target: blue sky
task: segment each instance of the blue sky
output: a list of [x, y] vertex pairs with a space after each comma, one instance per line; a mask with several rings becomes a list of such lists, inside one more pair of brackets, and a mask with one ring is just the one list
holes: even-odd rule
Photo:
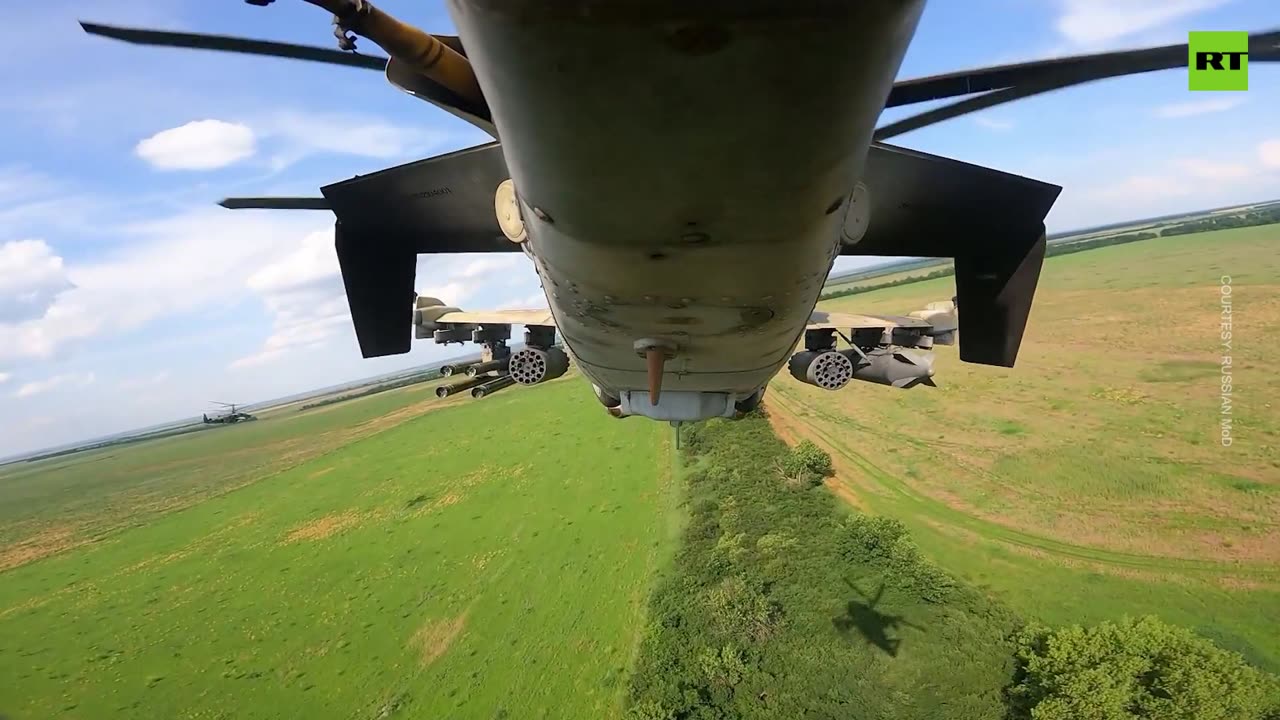
[[[435, 360], [447, 352], [425, 343], [406, 356], [363, 361], [356, 347], [332, 251], [331, 216], [325, 213], [230, 212], [212, 204], [222, 196], [240, 194], [315, 194], [320, 185], [363, 172], [484, 142], [481, 132], [391, 88], [376, 72], [214, 53], [133, 47], [81, 34], [77, 19], [256, 37], [330, 46], [328, 19], [314, 7], [292, 0], [259, 9], [235, 0], [175, 0], [113, 4], [55, 0], [17, 5], [7, 14], [6, 50], [0, 64], [0, 380], [0, 456], [196, 414], [211, 400], [254, 401]], [[1065, 189], [1049, 221], [1051, 231], [1243, 201], [1280, 197], [1280, 70], [1254, 65], [1248, 93], [1188, 93], [1185, 71], [1172, 71], [1085, 86], [1016, 103], [898, 137], [895, 143], [1060, 183]], [[1185, 41], [1188, 29], [1266, 30], [1280, 26], [1275, 0], [931, 0], [900, 74], [903, 78], [1038, 57]], [[522, 257], [422, 257], [419, 264], [418, 290], [470, 308], [541, 305], [536, 277]], [[453, 32], [442, 2], [383, 1], [386, 9], [431, 31]], [[927, 108], [886, 111], [884, 122]]]

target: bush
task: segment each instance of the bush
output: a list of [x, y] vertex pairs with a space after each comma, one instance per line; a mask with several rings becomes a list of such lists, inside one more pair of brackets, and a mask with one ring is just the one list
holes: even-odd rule
[[703, 441], [705, 429], [705, 423], [684, 423], [677, 430], [681, 449], [688, 457], [693, 457], [699, 454], [703, 448]]
[[811, 486], [821, 484], [822, 480], [833, 475], [831, 456], [809, 440], [804, 440], [789, 451], [780, 459], [780, 469], [785, 479], [792, 483]]
[[843, 556], [852, 561], [858, 561], [868, 556], [879, 558], [887, 558], [890, 550], [897, 541], [907, 536], [907, 528], [899, 521], [890, 517], [856, 514], [846, 521], [844, 527], [844, 542], [841, 549]]
[[845, 521], [843, 542], [840, 549], [843, 557], [850, 562], [871, 562], [879, 565], [898, 578], [901, 584], [927, 602], [940, 603], [949, 599], [957, 584], [951, 577], [921, 554], [917, 545], [909, 536], [907, 529], [899, 520], [886, 517], [857, 514]]
[[707, 681], [714, 685], [732, 687], [740, 683], [748, 671], [741, 652], [731, 645], [725, 645], [718, 649], [706, 648], [699, 654], [698, 659], [699, 668], [704, 675]]
[[1012, 717], [1040, 720], [1074, 720], [1079, 717], [1100, 720], [1130, 720], [1141, 718], [1164, 720], [1264, 720], [1280, 709], [1277, 680], [1248, 665], [1240, 655], [1221, 649], [1188, 630], [1166, 624], [1153, 616], [1106, 623], [1087, 629], [1075, 625], [1054, 630], [1041, 627], [1025, 628], [1017, 639], [1018, 676], [1010, 692]]
[[740, 577], [732, 577], [723, 581], [709, 592], [706, 602], [714, 628], [725, 637], [738, 640], [762, 641], [773, 635], [781, 621], [781, 609], [769, 599], [759, 583], [751, 583]]

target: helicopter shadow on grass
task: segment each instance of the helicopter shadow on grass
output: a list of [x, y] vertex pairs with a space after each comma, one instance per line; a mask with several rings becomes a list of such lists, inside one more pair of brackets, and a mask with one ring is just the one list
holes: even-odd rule
[[903, 616], [888, 614], [876, 609], [884, 594], [884, 585], [883, 580], [873, 598], [866, 594], [852, 582], [846, 579], [845, 583], [859, 596], [847, 603], [845, 614], [832, 619], [832, 624], [842, 635], [850, 636], [856, 631], [867, 643], [876, 647], [889, 656], [896, 657], [901, 643], [897, 630], [901, 627], [909, 627], [923, 632], [923, 628], [908, 621]]

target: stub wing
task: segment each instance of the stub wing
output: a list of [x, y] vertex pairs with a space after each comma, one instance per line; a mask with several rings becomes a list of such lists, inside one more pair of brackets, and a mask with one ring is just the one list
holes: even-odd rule
[[434, 322], [448, 324], [463, 324], [480, 325], [495, 324], [535, 326], [555, 326], [554, 319], [548, 309], [511, 309], [507, 310], [487, 310], [469, 311], [455, 310], [443, 313]]
[[467, 311], [448, 305], [435, 297], [419, 296], [415, 301], [413, 314], [414, 336], [420, 339], [431, 337], [442, 343], [457, 342], [484, 342], [498, 340], [505, 342], [510, 335], [510, 327], [517, 324], [534, 330], [540, 337], [547, 334], [554, 335], [555, 321], [549, 309], [512, 309]]
[[806, 329], [810, 331], [817, 330], [835, 330], [851, 334], [873, 331], [899, 335], [908, 334], [931, 338], [934, 344], [952, 345], [958, 325], [958, 313], [955, 301], [931, 302], [923, 309], [912, 312], [905, 316], [880, 315], [822, 311], [816, 310], [812, 312]]
[[807, 330], [824, 329], [844, 330], [874, 328], [913, 327], [928, 327], [929, 323], [914, 318], [902, 316], [870, 315], [836, 312], [814, 311], [811, 315]]
[[[473, 343], [481, 346], [479, 357], [441, 366], [441, 376], [466, 374], [467, 378], [438, 386], [437, 397], [443, 397], [468, 389], [473, 398], [480, 398], [513, 385], [534, 385], [561, 377], [568, 370], [571, 360], [568, 350], [557, 343], [554, 318], [548, 309], [520, 309], [465, 311], [445, 304], [437, 298], [418, 296], [413, 314], [415, 338], [422, 339], [431, 338], [438, 345]], [[513, 325], [524, 327], [524, 347], [509, 347]]]
[[[545, 307], [528, 310], [461, 310], [432, 297], [420, 296], [413, 304], [413, 325], [433, 331], [444, 328], [456, 328], [462, 325], [521, 325], [550, 328], [556, 327], [556, 319], [552, 318], [552, 312]], [[418, 337], [424, 337], [420, 331]]]

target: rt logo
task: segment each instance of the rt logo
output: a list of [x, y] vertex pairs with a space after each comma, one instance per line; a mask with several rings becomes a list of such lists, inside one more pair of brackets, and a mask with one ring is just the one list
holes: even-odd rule
[[1248, 33], [1243, 31], [1191, 31], [1189, 35], [1189, 91], [1244, 91], [1248, 89]]

